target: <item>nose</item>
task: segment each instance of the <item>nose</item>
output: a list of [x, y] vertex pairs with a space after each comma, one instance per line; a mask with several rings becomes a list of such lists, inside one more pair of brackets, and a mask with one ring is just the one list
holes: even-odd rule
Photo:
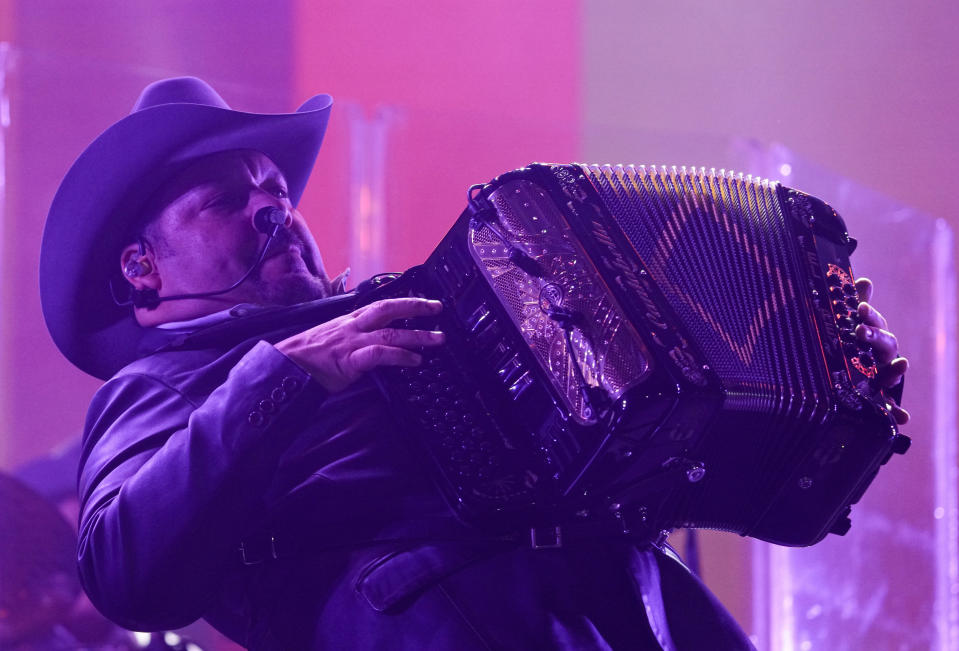
[[281, 226], [288, 228], [292, 225], [292, 217], [288, 211], [274, 206], [264, 206], [256, 211], [253, 218], [253, 224], [258, 231], [268, 235], [274, 235]]

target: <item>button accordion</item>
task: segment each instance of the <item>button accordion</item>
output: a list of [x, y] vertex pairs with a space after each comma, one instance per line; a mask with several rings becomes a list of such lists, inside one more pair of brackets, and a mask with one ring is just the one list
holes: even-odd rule
[[849, 528], [849, 511], [893, 452], [904, 452], [910, 440], [899, 432], [872, 380], [878, 371], [870, 350], [855, 338], [858, 299], [849, 262], [855, 243], [838, 214], [819, 199], [770, 181], [714, 170], [654, 167], [532, 164], [470, 189], [468, 207], [426, 262], [372, 292], [371, 299], [410, 294], [440, 299], [447, 306], [438, 318], [408, 325], [444, 329], [449, 343], [439, 352], [430, 351], [421, 367], [379, 371], [376, 378], [432, 464], [439, 485], [460, 519], [488, 532], [598, 521], [613, 522], [629, 533], [648, 534], [679, 527], [716, 528], [787, 545], [807, 545]]

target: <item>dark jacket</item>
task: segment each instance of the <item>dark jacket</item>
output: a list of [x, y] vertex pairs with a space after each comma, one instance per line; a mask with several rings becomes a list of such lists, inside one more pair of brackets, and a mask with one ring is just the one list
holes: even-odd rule
[[118, 373], [94, 396], [86, 422], [79, 484], [81, 517], [78, 555], [82, 580], [93, 602], [109, 617], [133, 630], [178, 628], [202, 616], [239, 643], [257, 649], [457, 649], [750, 648], [741, 631], [695, 578], [659, 551], [621, 541], [578, 545], [570, 549], [540, 550], [483, 538], [455, 521], [391, 416], [385, 400], [368, 379], [332, 396], [270, 344], [352, 307], [350, 295], [301, 306], [234, 317], [194, 332], [149, 330], [144, 339], [145, 356]]

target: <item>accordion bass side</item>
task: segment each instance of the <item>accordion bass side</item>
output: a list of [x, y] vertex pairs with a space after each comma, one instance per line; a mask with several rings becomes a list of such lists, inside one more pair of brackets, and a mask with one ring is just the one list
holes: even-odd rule
[[855, 339], [857, 295], [848, 259], [855, 246], [839, 216], [823, 201], [773, 182], [703, 169], [534, 164], [471, 188], [468, 208], [426, 262], [373, 292], [372, 298], [415, 294], [442, 300], [447, 307], [435, 322], [413, 324], [444, 329], [449, 343], [417, 368], [379, 371], [377, 380], [433, 463], [439, 485], [462, 521], [492, 532], [596, 520], [612, 521], [633, 534], [681, 527], [719, 528], [785, 545], [807, 545], [849, 528], [849, 511], [890, 456], [909, 447], [870, 381], [878, 371], [870, 351]]

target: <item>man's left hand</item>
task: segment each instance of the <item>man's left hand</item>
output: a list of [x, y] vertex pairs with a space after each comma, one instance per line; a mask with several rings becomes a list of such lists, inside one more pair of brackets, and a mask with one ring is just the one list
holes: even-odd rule
[[[873, 292], [873, 283], [867, 278], [858, 278], [855, 283], [861, 301], [858, 307], [858, 313], [863, 323], [856, 327], [856, 335], [859, 340], [871, 346], [878, 366], [876, 381], [879, 387], [884, 389], [893, 387], [900, 383], [908, 367], [908, 360], [898, 354], [898, 344], [895, 335], [888, 330], [888, 323], [881, 313], [870, 304]], [[896, 402], [886, 395], [887, 405], [897, 424], [902, 425], [907, 423], [910, 417], [908, 412], [895, 403]]]

